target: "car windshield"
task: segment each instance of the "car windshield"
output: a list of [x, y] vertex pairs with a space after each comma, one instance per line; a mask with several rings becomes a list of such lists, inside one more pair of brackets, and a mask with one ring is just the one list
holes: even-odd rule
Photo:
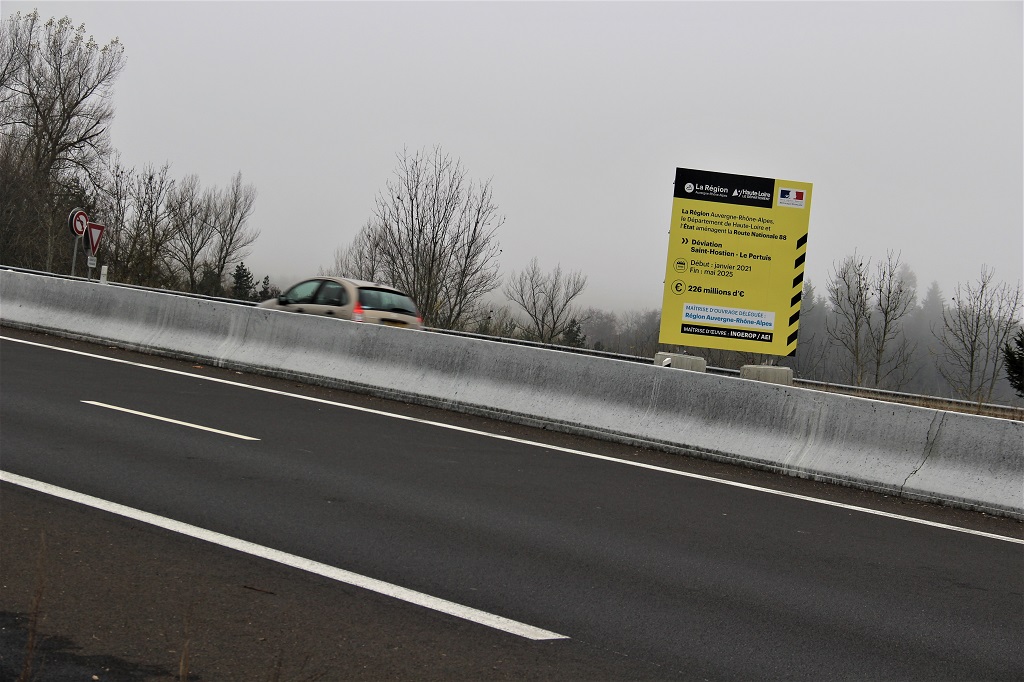
[[365, 309], [379, 310], [417, 316], [417, 310], [415, 305], [409, 297], [396, 291], [384, 289], [360, 288], [358, 292], [360, 305]]

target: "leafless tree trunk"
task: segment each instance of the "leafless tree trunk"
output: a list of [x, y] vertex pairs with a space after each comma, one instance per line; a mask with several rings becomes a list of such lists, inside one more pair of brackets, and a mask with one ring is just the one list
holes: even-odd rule
[[586, 288], [586, 277], [578, 271], [563, 273], [560, 264], [550, 273], [542, 273], [537, 260], [533, 258], [525, 269], [517, 273], [512, 273], [503, 291], [508, 298], [522, 309], [527, 318], [526, 328], [535, 340], [545, 343], [553, 343], [567, 331], [571, 319], [582, 320], [581, 315], [573, 302]]
[[1019, 324], [1022, 292], [1019, 280], [1013, 287], [1006, 283], [998, 284], [994, 281], [994, 270], [983, 266], [977, 283], [957, 284], [950, 306], [944, 307], [941, 329], [935, 334], [939, 343], [938, 370], [960, 398], [984, 403], [990, 400], [1004, 363], [1002, 349]]

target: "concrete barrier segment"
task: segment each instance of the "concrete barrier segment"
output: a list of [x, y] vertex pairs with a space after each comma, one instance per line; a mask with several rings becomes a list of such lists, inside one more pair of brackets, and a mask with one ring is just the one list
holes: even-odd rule
[[675, 369], [682, 369], [690, 371], [702, 372], [706, 372], [706, 360], [702, 357], [692, 355], [676, 353], [658, 352], [654, 358], [654, 366], [669, 367]]
[[793, 372], [791, 368], [778, 366], [752, 365], [743, 365], [740, 370], [740, 378], [745, 379], [793, 386]]
[[1024, 423], [959, 414], [697, 372], [669, 371], [662, 367], [476, 339], [377, 326], [0, 270], [0, 323], [252, 372], [288, 378], [637, 445], [762, 468], [789, 474], [1024, 519]]

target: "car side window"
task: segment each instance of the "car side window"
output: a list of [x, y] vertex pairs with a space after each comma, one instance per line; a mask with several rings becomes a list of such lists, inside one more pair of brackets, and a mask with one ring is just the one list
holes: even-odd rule
[[312, 302], [317, 291], [321, 284], [321, 280], [310, 280], [296, 285], [289, 290], [285, 295], [289, 303], [295, 304], [308, 303]]
[[317, 293], [314, 304], [318, 305], [339, 306], [344, 306], [347, 302], [347, 297], [345, 289], [342, 285], [333, 281], [325, 280]]

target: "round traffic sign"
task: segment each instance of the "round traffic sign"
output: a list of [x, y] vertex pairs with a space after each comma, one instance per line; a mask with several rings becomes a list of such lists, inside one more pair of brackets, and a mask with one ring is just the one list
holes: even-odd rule
[[69, 228], [73, 235], [77, 237], [82, 237], [85, 233], [88, 227], [88, 218], [86, 212], [81, 209], [74, 209], [69, 216]]

